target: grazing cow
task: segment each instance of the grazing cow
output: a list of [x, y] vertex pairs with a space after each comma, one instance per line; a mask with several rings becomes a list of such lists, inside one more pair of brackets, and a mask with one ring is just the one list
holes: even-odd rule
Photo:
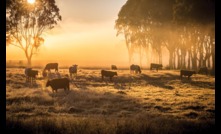
[[200, 74], [204, 74], [208, 75], [208, 68], [206, 67], [200, 67], [199, 71], [197, 72]]
[[115, 65], [111, 65], [111, 69], [113, 70], [117, 70], [117, 66]]
[[134, 71], [137, 75], [138, 72], [141, 73], [141, 69], [139, 65], [135, 65], [133, 63], [130, 67], [130, 73], [134, 73]]
[[46, 84], [46, 87], [51, 86], [53, 92], [56, 91], [57, 93], [57, 89], [63, 88], [66, 92], [66, 88], [68, 90], [70, 90], [69, 83], [69, 79], [67, 78], [58, 78], [56, 79], [48, 80]]
[[196, 71], [184, 70], [180, 70], [180, 76], [182, 80], [182, 76], [188, 76], [188, 80], [193, 74], [196, 74]]
[[74, 64], [76, 65], [71, 65], [73, 66], [69, 67], [70, 78], [72, 79], [72, 74], [75, 75], [77, 75], [77, 66], [79, 65]]
[[108, 71], [104, 70], [101, 70], [102, 81], [104, 78], [105, 77], [109, 77], [110, 79], [110, 81], [112, 81], [112, 77], [116, 75], [117, 77], [117, 72]]
[[47, 70], [50, 72], [50, 69], [55, 69], [56, 72], [58, 72], [58, 63], [48, 63], [45, 67], [43, 72]]
[[37, 74], [38, 76], [38, 71], [36, 70], [32, 70], [32, 68], [25, 68], [26, 82], [28, 82], [33, 83], [36, 78]]
[[157, 70], [158, 73], [158, 69], [162, 69], [163, 65], [162, 64], [158, 64], [152, 63], [150, 65], [150, 70], [155, 69]]

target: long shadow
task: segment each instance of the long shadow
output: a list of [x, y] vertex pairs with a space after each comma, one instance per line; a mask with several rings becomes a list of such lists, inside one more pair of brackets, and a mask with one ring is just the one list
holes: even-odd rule
[[[124, 75], [120, 75], [113, 77], [112, 81], [110, 81], [108, 77], [103, 79], [102, 81], [101, 76], [95, 76], [91, 75], [85, 76], [78, 76], [75, 82], [80, 83], [84, 83], [84, 85], [98, 86], [102, 86], [113, 85], [115, 88], [120, 89], [125, 89], [125, 85], [129, 86], [128, 89], [131, 86], [135, 85], [135, 86], [144, 84], [147, 85], [151, 85], [171, 90], [171, 89], [175, 89], [167, 83], [171, 80], [179, 79], [179, 76], [171, 74], [167, 73], [169, 74], [164, 75], [158, 74], [153, 76], [145, 75], [147, 74], [131, 75], [132, 74]], [[141, 82], [144, 81], [145, 83]]]
[[215, 83], [202, 81], [194, 81], [190, 80], [192, 81], [188, 80], [181, 80], [181, 83], [189, 84], [193, 86], [203, 88], [214, 89], [215, 91]]
[[169, 76], [165, 75], [161, 75], [153, 76], [154, 77], [145, 74], [141, 74], [140, 79], [145, 80], [146, 84], [152, 85], [154, 86], [163, 88], [168, 89], [173, 89], [175, 88], [171, 86], [167, 83], [172, 80], [175, 80], [179, 77], [176, 75], [169, 74]]

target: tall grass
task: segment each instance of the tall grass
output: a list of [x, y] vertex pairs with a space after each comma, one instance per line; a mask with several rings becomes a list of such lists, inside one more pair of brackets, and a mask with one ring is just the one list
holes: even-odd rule
[[142, 118], [118, 118], [99, 117], [95, 118], [89, 117], [83, 118], [68, 116], [57, 116], [55, 117], [35, 117], [27, 119], [14, 117], [6, 117], [6, 127], [8, 132], [25, 133], [29, 133], [36, 134], [40, 133], [55, 134], [110, 134], [177, 134], [192, 133], [196, 134], [207, 133], [215, 133], [215, 125], [214, 121], [200, 121], [182, 120], [178, 120], [160, 117], [148, 117], [142, 116]]

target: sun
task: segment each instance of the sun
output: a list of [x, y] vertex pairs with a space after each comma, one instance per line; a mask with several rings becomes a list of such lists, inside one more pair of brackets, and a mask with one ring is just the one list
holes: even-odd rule
[[28, 1], [28, 3], [32, 4], [36, 1], [34, 0], [26, 0]]

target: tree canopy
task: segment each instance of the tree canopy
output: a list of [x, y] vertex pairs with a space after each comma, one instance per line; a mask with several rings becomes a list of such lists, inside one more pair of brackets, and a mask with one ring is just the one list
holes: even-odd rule
[[42, 33], [53, 28], [57, 23], [57, 22], [62, 20], [60, 13], [59, 15], [59, 9], [56, 4], [54, 0], [36, 0], [34, 4], [31, 4], [26, 1], [22, 0], [7, 0], [6, 3], [6, 45], [13, 45], [23, 50], [27, 59], [28, 63], [28, 65], [31, 65], [31, 59], [34, 54], [38, 51], [39, 47], [43, 44], [44, 40], [43, 36], [42, 38]]

